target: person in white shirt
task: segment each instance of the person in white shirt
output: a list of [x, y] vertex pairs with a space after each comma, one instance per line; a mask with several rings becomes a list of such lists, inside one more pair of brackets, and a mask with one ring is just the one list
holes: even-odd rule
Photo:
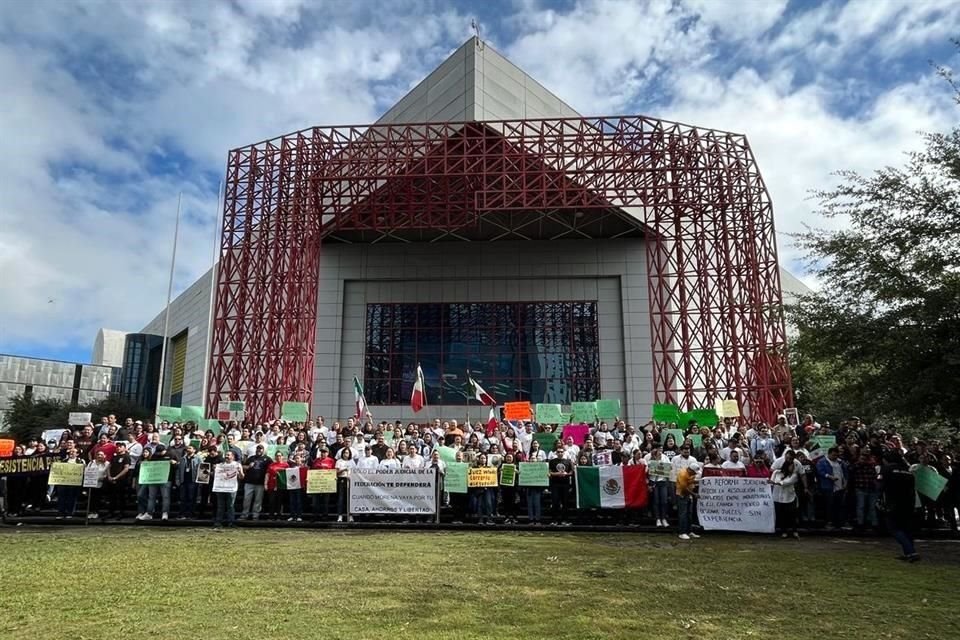
[[353, 517], [348, 515], [349, 481], [351, 473], [357, 466], [350, 448], [346, 447], [340, 450], [340, 456], [335, 465], [337, 476], [338, 512], [338, 518], [337, 522], [343, 522], [344, 516], [348, 517], [348, 521], [353, 522]]
[[527, 461], [532, 462], [544, 462], [548, 460], [547, 453], [541, 449], [539, 441], [533, 440], [531, 444], [527, 457]]
[[772, 486], [772, 495], [776, 512], [776, 526], [781, 532], [781, 537], [786, 538], [791, 534], [795, 538], [800, 538], [796, 529], [796, 485], [800, 479], [798, 465], [795, 460], [793, 452], [788, 450], [785, 454], [781, 468], [773, 471], [769, 481]]
[[372, 453], [372, 449], [368, 444], [365, 448], [363, 457], [355, 457], [358, 470], [369, 471], [377, 470], [379, 466], [379, 459]]
[[139, 459], [143, 453], [143, 446], [137, 441], [133, 431], [129, 431], [127, 435], [127, 454], [130, 458], [131, 465], [131, 469], [135, 469]]
[[676, 482], [677, 475], [682, 469], [691, 468], [698, 477], [701, 472], [701, 465], [696, 459], [690, 456], [690, 449], [688, 445], [683, 445], [680, 450], [680, 455], [674, 456], [671, 462], [672, 466], [670, 481]]
[[415, 448], [412, 448], [404, 458], [401, 466], [403, 469], [418, 470], [424, 468], [425, 459], [419, 453]]
[[719, 451], [720, 458], [725, 461], [729, 460], [732, 452], [737, 450], [738, 454], [738, 457], [742, 459], [747, 455], [746, 451], [741, 447], [739, 434], [735, 434], [728, 442], [726, 446]]
[[729, 469], [745, 471], [745, 464], [741, 461], [739, 451], [738, 449], [733, 449], [730, 453], [730, 458], [721, 465], [722, 469]]
[[397, 458], [393, 448], [388, 448], [386, 451], [386, 457], [378, 464], [378, 470], [383, 471], [391, 470], [392, 471], [399, 470], [401, 466], [400, 462]]
[[578, 457], [581, 450], [581, 447], [575, 444], [572, 436], [568, 436], [564, 441], [565, 447], [565, 454], [572, 454], [564, 456], [572, 460], [577, 460]]
[[[668, 516], [670, 508], [669, 497], [669, 478], [665, 475], [647, 475], [651, 486], [651, 501], [657, 527], [669, 527]], [[660, 446], [655, 444], [650, 452], [641, 458], [649, 470], [650, 462], [659, 463], [671, 463], [662, 454]], [[634, 455], [636, 459], [641, 451], [637, 450]]]

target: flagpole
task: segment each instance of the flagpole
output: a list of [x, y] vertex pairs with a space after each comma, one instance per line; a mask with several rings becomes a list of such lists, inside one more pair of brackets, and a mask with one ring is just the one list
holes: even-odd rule
[[158, 414], [162, 401], [162, 391], [165, 374], [165, 365], [169, 328], [171, 298], [177, 249], [179, 226], [181, 212], [182, 196], [182, 190], [178, 196], [173, 246], [168, 283], [168, 288], [166, 302], [164, 328], [160, 364], [160, 371], [154, 417]]
[[212, 336], [214, 329], [214, 319], [215, 297], [218, 267], [217, 261], [222, 220], [222, 211], [220, 207], [223, 197], [223, 184], [222, 179], [218, 184], [218, 190], [217, 209], [215, 214], [216, 220], [214, 232], [211, 266], [211, 271], [209, 305], [209, 310], [204, 364], [201, 393], [201, 402], [203, 406], [207, 406], [207, 395], [209, 379], [212, 343]]

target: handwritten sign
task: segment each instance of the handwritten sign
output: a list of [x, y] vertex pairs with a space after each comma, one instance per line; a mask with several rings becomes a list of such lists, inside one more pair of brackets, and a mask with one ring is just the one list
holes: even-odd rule
[[534, 487], [545, 487], [549, 486], [549, 465], [545, 462], [522, 462], [518, 464], [519, 470], [519, 486]]
[[82, 486], [83, 482], [84, 465], [76, 463], [60, 462], [54, 462], [50, 467], [48, 484], [52, 486], [74, 486], [78, 487]]
[[470, 469], [468, 479], [468, 487], [494, 487], [498, 486], [497, 468], [493, 467], [476, 467]]
[[72, 426], [87, 426], [91, 421], [92, 417], [92, 413], [70, 412], [68, 415], [68, 424]]
[[722, 530], [767, 533], [773, 533], [775, 528], [775, 514], [771, 488], [766, 478], [716, 477], [705, 477], [700, 482], [697, 510], [699, 521], [705, 530]]
[[504, 416], [506, 420], [530, 420], [532, 417], [532, 411], [530, 402], [525, 401], [519, 402], [508, 402], [504, 404]]
[[336, 471], [331, 469], [312, 469], [307, 472], [307, 487], [306, 494], [337, 493], [336, 478]]

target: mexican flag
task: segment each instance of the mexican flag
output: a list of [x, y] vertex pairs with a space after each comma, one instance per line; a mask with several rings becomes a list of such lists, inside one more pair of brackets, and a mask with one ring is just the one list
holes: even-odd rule
[[625, 466], [577, 466], [576, 473], [577, 508], [643, 508], [648, 502], [646, 470], [643, 465]]
[[358, 378], [354, 375], [355, 411], [355, 417], [358, 419], [362, 419], [368, 411], [368, 406], [365, 399], [363, 388]]
[[411, 407], [414, 412], [419, 412], [426, 404], [424, 375], [420, 366], [418, 363], [416, 374], [416, 380], [413, 387], [410, 403]]
[[299, 467], [280, 469], [277, 473], [277, 486], [278, 490], [299, 490], [301, 487]]
[[489, 394], [472, 379], [468, 373], [468, 384], [469, 394], [475, 399], [485, 405], [495, 405], [496, 403], [493, 397]]

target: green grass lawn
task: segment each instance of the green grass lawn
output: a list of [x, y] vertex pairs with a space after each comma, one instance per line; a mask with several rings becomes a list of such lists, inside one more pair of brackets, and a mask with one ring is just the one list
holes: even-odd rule
[[138, 639], [143, 638], [263, 639], [336, 638], [764, 638], [956, 638], [958, 633], [957, 593], [960, 588], [960, 547], [950, 542], [920, 544], [925, 561], [913, 566], [893, 560], [896, 549], [890, 540], [855, 541], [826, 538], [789, 541], [759, 537], [713, 536], [685, 543], [666, 535], [469, 532], [360, 532], [130, 528], [0, 530], [5, 560], [0, 566], [0, 638]]

